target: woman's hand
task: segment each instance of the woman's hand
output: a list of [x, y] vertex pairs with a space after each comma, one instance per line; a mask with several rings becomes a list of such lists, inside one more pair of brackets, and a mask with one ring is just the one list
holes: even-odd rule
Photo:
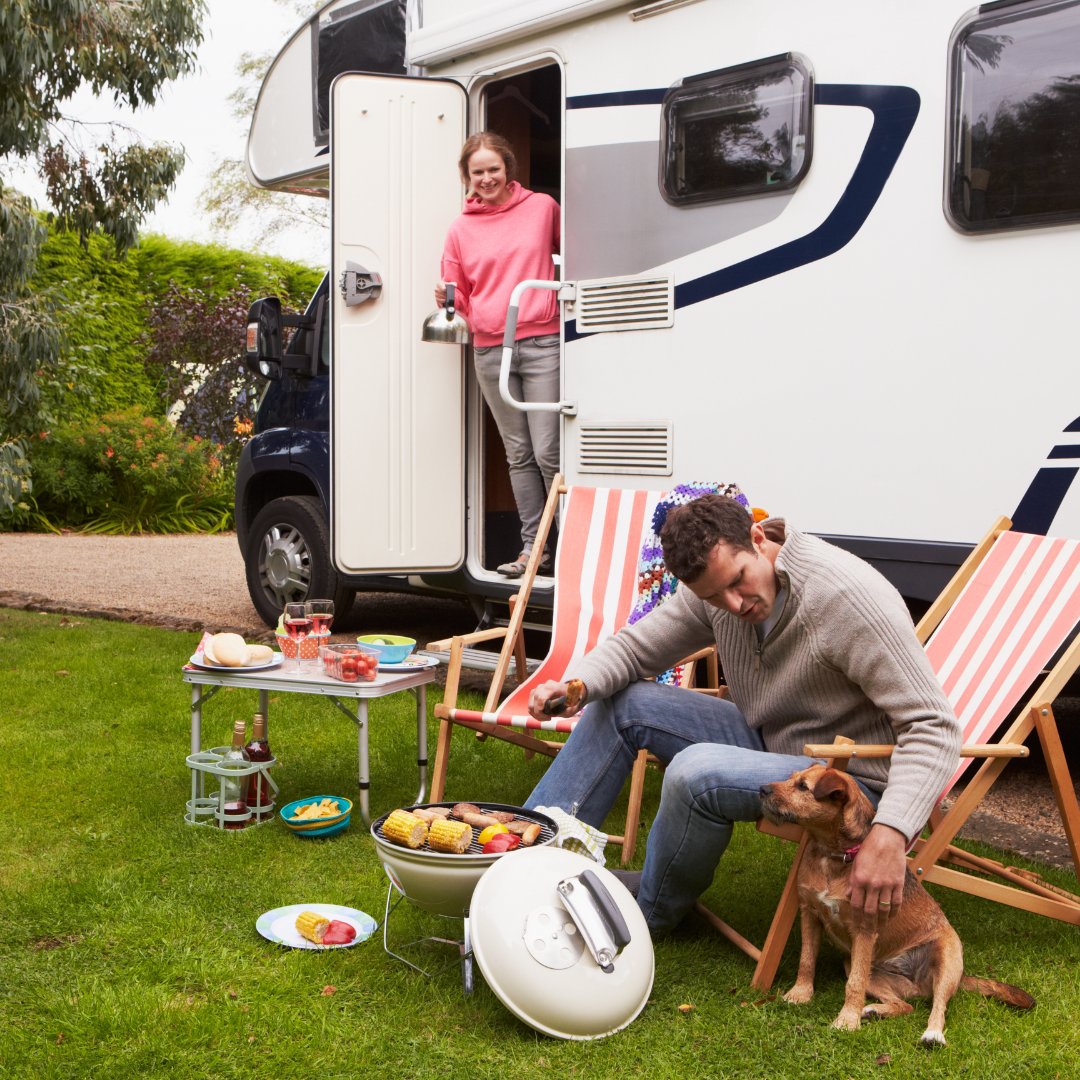
[[436, 285], [434, 294], [437, 306], [441, 307], [445, 305], [446, 297], [446, 283], [440, 282]]

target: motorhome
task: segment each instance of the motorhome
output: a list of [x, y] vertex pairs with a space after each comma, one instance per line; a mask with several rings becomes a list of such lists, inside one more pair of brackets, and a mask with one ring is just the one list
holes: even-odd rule
[[[975, 8], [956, 0], [832, 0], [331, 0], [296, 31], [266, 75], [251, 125], [246, 162], [255, 184], [331, 201], [329, 276], [286, 345], [273, 301], [253, 308], [248, 361], [268, 376], [268, 388], [238, 478], [237, 521], [255, 607], [270, 620], [289, 597], [376, 588], [451, 590], [497, 604], [515, 588], [494, 567], [518, 550], [517, 525], [502, 447], [476, 385], [467, 345], [423, 342], [445, 235], [464, 198], [456, 157], [469, 132], [494, 129], [514, 144], [524, 186], [554, 196], [563, 215], [557, 290], [561, 344], [561, 466], [570, 483], [663, 490], [688, 481], [736, 481], [756, 504], [873, 561], [913, 602], [930, 598], [999, 513], [1027, 531], [1080, 534], [1080, 382], [1072, 291], [1080, 249], [1080, 7], [1076, 0], [1004, 0]], [[550, 581], [533, 598], [550, 604]]]

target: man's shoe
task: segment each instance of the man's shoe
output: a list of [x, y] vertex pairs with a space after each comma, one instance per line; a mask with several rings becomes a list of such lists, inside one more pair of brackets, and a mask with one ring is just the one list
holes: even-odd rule
[[[514, 561], [498, 565], [497, 571], [500, 575], [510, 578], [517, 578], [522, 576], [525, 572], [530, 553], [522, 552]], [[538, 567], [538, 574], [549, 575], [553, 569], [553, 560], [551, 554], [545, 550]]]
[[623, 884], [634, 898], [637, 897], [642, 878], [642, 871], [628, 871], [616, 869], [609, 871]]

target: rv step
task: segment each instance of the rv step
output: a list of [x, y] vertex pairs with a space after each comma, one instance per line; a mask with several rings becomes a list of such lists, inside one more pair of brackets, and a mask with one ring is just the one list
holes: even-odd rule
[[[494, 671], [498, 662], [499, 654], [491, 651], [474, 648], [464, 648], [463, 653], [463, 667], [476, 670]], [[416, 655], [434, 657], [444, 664], [449, 663], [449, 650], [418, 650]], [[531, 673], [540, 665], [539, 659], [526, 658], [526, 670]], [[513, 671], [516, 665], [512, 665]]]

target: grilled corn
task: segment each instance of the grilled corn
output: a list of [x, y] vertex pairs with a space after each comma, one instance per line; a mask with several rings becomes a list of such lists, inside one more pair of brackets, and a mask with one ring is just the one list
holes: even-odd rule
[[381, 829], [384, 836], [393, 843], [415, 849], [422, 846], [427, 836], [428, 826], [424, 821], [408, 812], [398, 809], [390, 813], [385, 820]]
[[295, 922], [296, 929], [303, 937], [317, 944], [322, 944], [324, 934], [329, 926], [330, 920], [310, 911], [306, 911], [298, 915]]
[[465, 822], [438, 818], [430, 823], [428, 829], [428, 844], [432, 849], [440, 852], [460, 854], [466, 851], [472, 840], [472, 828]]

